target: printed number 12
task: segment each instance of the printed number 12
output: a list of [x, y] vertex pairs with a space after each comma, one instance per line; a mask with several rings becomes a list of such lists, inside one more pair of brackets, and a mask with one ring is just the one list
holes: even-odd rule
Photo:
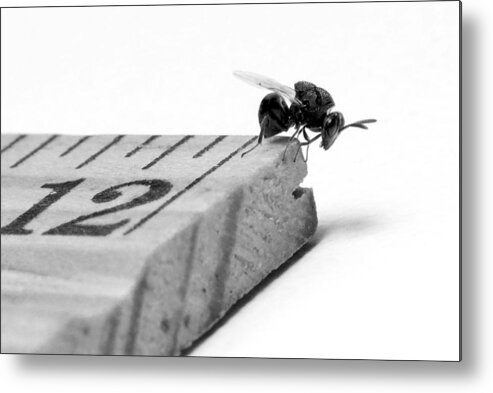
[[[150, 187], [145, 193], [127, 202], [105, 209], [77, 217], [77, 218], [53, 228], [42, 234], [49, 235], [97, 236], [105, 236], [129, 222], [128, 218], [115, 223], [99, 225], [81, 224], [84, 221], [119, 211], [128, 209], [154, 201], [163, 197], [171, 190], [172, 184], [165, 180], [153, 179], [151, 180], [139, 180], [121, 184], [111, 187], [100, 192], [93, 196], [92, 201], [95, 203], [102, 203], [112, 201], [121, 196], [119, 189], [136, 185], [145, 186]], [[34, 231], [25, 228], [27, 224], [85, 180], [83, 177], [82, 179], [62, 183], [44, 184], [41, 188], [49, 188], [53, 190], [51, 193], [35, 204], [28, 210], [15, 219], [9, 224], [0, 229], [1, 235], [27, 235]]]

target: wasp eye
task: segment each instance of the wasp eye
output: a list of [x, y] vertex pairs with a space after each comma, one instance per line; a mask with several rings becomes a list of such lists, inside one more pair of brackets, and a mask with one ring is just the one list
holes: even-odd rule
[[344, 118], [341, 112], [334, 112], [329, 114], [328, 114], [325, 120], [323, 125], [321, 146], [326, 150], [334, 143], [338, 136], [342, 127], [344, 126]]

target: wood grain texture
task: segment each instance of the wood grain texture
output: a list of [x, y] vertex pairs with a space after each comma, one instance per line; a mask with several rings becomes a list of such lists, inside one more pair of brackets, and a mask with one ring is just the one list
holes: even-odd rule
[[292, 162], [298, 144], [292, 142], [282, 160], [287, 138], [272, 138], [243, 158], [240, 153], [256, 142], [253, 136], [205, 136], [117, 135], [95, 136], [30, 135], [2, 135], [1, 254], [2, 352], [139, 355], [178, 355], [217, 322], [230, 307], [307, 242], [315, 232], [317, 224], [314, 200], [311, 190], [298, 187], [307, 172], [302, 159]]

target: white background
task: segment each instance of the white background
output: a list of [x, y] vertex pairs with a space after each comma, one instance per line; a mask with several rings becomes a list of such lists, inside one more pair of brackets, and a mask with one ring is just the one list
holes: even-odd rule
[[[2, 67], [2, 132], [155, 132], [254, 133], [257, 129], [255, 115], [262, 93], [230, 77], [232, 68], [258, 71], [288, 84], [304, 78], [328, 88], [349, 121], [372, 116], [380, 120], [371, 131], [348, 130], [329, 152], [311, 150], [307, 185], [315, 187], [320, 223], [318, 243], [260, 292], [196, 350], [194, 354], [215, 354], [276, 355], [271, 352], [285, 350], [284, 355], [340, 357], [427, 358], [454, 357], [457, 347], [457, 260], [458, 150], [457, 31], [455, 3], [404, 4], [376, 4], [328, 5], [331, 13], [311, 12], [308, 22], [298, 7], [267, 14], [255, 6], [242, 8], [241, 19], [217, 17], [223, 10], [189, 8], [165, 25], [155, 9], [145, 11], [140, 18], [120, 9], [112, 9], [110, 17], [66, 17], [41, 21], [31, 10], [13, 23], [3, 10], [2, 32], [15, 31], [15, 41], [3, 38]], [[474, 97], [488, 80], [476, 75], [485, 65], [481, 63], [481, 17], [478, 2], [469, 1], [464, 8], [464, 126], [464, 158], [470, 160], [464, 171], [464, 289], [470, 292], [464, 303], [464, 360], [463, 364], [335, 362], [301, 362], [139, 359], [72, 359], [34, 358], [1, 363], [11, 370], [12, 380], [30, 373], [37, 382], [57, 375], [58, 382], [90, 373], [102, 384], [112, 385], [112, 379], [129, 380], [122, 389], [145, 385], [172, 387], [186, 376], [198, 375], [217, 382], [214, 370], [224, 368], [230, 372], [216, 377], [224, 381], [254, 373], [247, 383], [236, 381], [241, 387], [274, 386], [274, 377], [284, 376], [289, 387], [306, 387], [306, 382], [336, 384], [357, 377], [360, 387], [386, 376], [389, 390], [400, 377], [415, 376], [406, 386], [448, 378], [456, 389], [473, 376], [480, 377], [489, 343], [479, 338], [486, 325], [479, 325], [483, 303], [472, 285], [486, 292], [486, 271], [474, 281], [479, 272], [479, 259], [487, 245], [476, 229], [482, 222], [478, 208], [481, 170], [476, 159], [488, 145], [478, 139], [477, 120], [485, 116]], [[185, 30], [184, 23], [196, 26]], [[89, 388], [89, 380], [79, 386]]]

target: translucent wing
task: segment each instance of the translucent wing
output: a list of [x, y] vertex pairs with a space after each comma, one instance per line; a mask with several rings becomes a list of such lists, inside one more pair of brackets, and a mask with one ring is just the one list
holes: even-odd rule
[[240, 79], [248, 83], [261, 88], [264, 88], [277, 93], [281, 95], [291, 102], [301, 103], [296, 97], [296, 93], [294, 89], [284, 85], [271, 78], [266, 77], [252, 72], [240, 71], [234, 71], [233, 74]]

